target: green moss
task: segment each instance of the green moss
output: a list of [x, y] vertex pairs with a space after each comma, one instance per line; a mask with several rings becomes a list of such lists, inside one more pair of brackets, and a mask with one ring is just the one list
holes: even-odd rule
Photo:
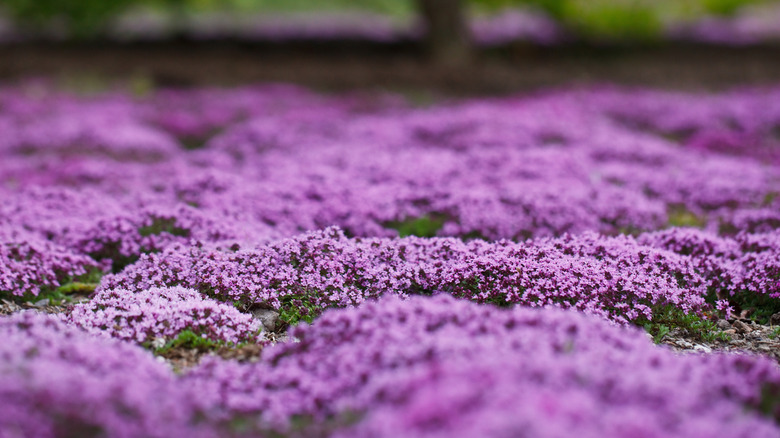
[[75, 294], [88, 295], [94, 292], [98, 285], [97, 283], [92, 283], [72, 282], [61, 286], [56, 290], [64, 295], [71, 295]]
[[52, 292], [55, 295], [62, 298], [67, 301], [71, 301], [71, 297], [75, 295], [92, 295], [99, 284], [104, 273], [97, 269], [93, 269], [82, 275], [74, 277], [63, 283]]

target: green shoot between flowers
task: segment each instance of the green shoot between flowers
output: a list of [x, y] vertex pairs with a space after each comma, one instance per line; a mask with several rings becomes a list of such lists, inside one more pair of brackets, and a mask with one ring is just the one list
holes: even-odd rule
[[174, 349], [182, 348], [191, 349], [195, 349], [201, 351], [210, 351], [226, 344], [219, 341], [215, 341], [197, 334], [190, 330], [185, 330], [180, 332], [177, 337], [167, 341], [161, 348], [154, 348], [151, 342], [144, 343], [144, 346], [153, 350], [156, 355], [163, 355]]
[[237, 344], [232, 342], [227, 342], [220, 340], [214, 340], [187, 329], [179, 333], [175, 338], [168, 340], [160, 347], [155, 346], [154, 341], [146, 341], [141, 345], [154, 352], [155, 355], [165, 355], [176, 349], [193, 349], [202, 352], [214, 351], [223, 347], [232, 348], [237, 348], [251, 343], [251, 341], [242, 342]]
[[674, 329], [679, 329], [685, 334], [701, 341], [708, 342], [713, 342], [717, 340], [727, 341], [731, 338], [718, 328], [714, 322], [695, 314], [691, 313], [687, 314], [680, 309], [673, 306], [666, 306], [655, 311], [653, 319], [640, 322], [640, 325], [652, 336], [655, 343], [659, 343]]
[[304, 294], [286, 295], [280, 299], [281, 305], [279, 312], [279, 316], [280, 320], [289, 325], [294, 325], [302, 321], [310, 323], [324, 310], [321, 306], [316, 303], [312, 295]]

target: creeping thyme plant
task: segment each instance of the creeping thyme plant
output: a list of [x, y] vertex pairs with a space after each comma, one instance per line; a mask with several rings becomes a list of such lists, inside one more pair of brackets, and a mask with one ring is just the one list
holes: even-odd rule
[[[715, 321], [748, 309], [760, 323], [780, 311], [780, 136], [780, 87], [705, 95], [610, 88], [558, 91], [498, 99], [471, 99], [417, 109], [392, 96], [377, 103], [358, 96], [325, 96], [290, 86], [155, 91], [142, 99], [118, 92], [82, 97], [34, 85], [0, 90], [0, 299], [27, 308], [50, 296], [62, 313], [51, 317], [28, 312], [0, 317], [0, 429], [12, 436], [333, 436], [508, 436], [523, 431], [530, 436], [659, 437], [776, 437], [780, 431], [780, 369], [769, 359], [740, 354], [680, 355], [654, 345], [641, 326], [658, 340], [675, 328], [705, 341], [724, 338]], [[158, 356], [189, 348], [209, 356], [177, 375]], [[262, 351], [254, 361], [228, 360], [208, 353], [245, 344]], [[254, 312], [259, 309], [278, 317], [271, 334]]]

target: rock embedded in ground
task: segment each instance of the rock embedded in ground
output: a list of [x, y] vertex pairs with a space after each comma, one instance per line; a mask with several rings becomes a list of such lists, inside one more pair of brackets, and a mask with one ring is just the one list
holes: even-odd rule
[[738, 332], [742, 334], [747, 334], [752, 332], [753, 330], [749, 325], [742, 321], [738, 320], [731, 325], [738, 331], [736, 332]]
[[279, 319], [280, 314], [277, 311], [269, 309], [257, 309], [252, 311], [253, 316], [260, 321], [266, 331], [270, 332], [274, 332], [279, 325], [280, 320]]

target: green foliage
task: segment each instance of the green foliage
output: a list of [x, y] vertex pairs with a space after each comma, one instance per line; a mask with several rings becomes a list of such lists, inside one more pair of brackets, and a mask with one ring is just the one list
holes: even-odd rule
[[668, 209], [668, 227], [688, 227], [703, 228], [706, 224], [706, 219], [695, 214], [683, 206], [670, 206]]
[[647, 323], [643, 325], [644, 328], [653, 338], [654, 343], [659, 344], [664, 338], [671, 330], [668, 325], [660, 324], [653, 324]]
[[233, 8], [240, 10], [253, 12], [262, 11], [287, 12], [310, 12], [314, 10], [327, 11], [355, 10], [355, 9], [395, 16], [408, 16], [414, 13], [415, 1], [410, 0], [294, 0], [231, 0], [221, 2], [226, 3]]
[[412, 236], [425, 237], [434, 237], [444, 224], [445, 219], [439, 215], [426, 215], [416, 218], [408, 218], [402, 221], [392, 221], [384, 224], [386, 227], [397, 230], [400, 237]]
[[702, 7], [707, 13], [724, 16], [734, 16], [739, 10], [747, 5], [757, 3], [761, 0], [702, 0]]
[[71, 301], [70, 297], [60, 291], [59, 288], [44, 288], [36, 297], [30, 294], [26, 294], [21, 297], [11, 297], [17, 302], [36, 303], [43, 300], [48, 300], [49, 305], [56, 306], [62, 305]]
[[758, 405], [753, 408], [758, 411], [758, 412], [780, 424], [780, 385], [773, 383], [765, 383], [762, 387], [760, 399]]
[[104, 273], [98, 269], [93, 269], [82, 275], [74, 277], [65, 282], [57, 288], [52, 291], [52, 294], [57, 297], [62, 297], [61, 301], [63, 300], [68, 302], [72, 301], [72, 296], [77, 295], [91, 295], [95, 290], [99, 284]]
[[660, 343], [666, 335], [670, 333], [672, 329], [679, 329], [686, 333], [687, 335], [704, 342], [712, 342], [717, 340], [721, 340], [725, 341], [729, 340], [729, 336], [721, 331], [714, 322], [703, 317], [692, 313], [687, 314], [680, 309], [672, 305], [667, 305], [662, 308], [653, 310], [653, 320], [642, 320], [638, 322], [653, 338], [655, 343]]
[[314, 296], [310, 294], [294, 294], [285, 296], [281, 298], [281, 306], [279, 310], [280, 314], [279, 316], [280, 320], [289, 325], [294, 325], [302, 321], [310, 323], [324, 310], [316, 301]]
[[85, 295], [89, 295], [93, 293], [99, 284], [97, 283], [70, 282], [70, 283], [65, 284], [56, 289], [57, 292], [63, 295], [72, 295], [76, 294]]
[[661, 19], [653, 4], [647, 1], [571, 0], [562, 5], [562, 16], [558, 19], [572, 29], [583, 36], [599, 40], [608, 39], [652, 40], [660, 36], [662, 29]]
[[176, 218], [163, 218], [155, 217], [150, 225], [139, 228], [139, 235], [146, 237], [152, 235], [158, 235], [164, 232], [175, 236], [186, 237], [190, 237], [190, 231], [186, 229], [176, 226]]
[[529, 6], [544, 12], [577, 34], [588, 39], [597, 40], [652, 40], [658, 38], [662, 30], [662, 11], [659, 7], [658, 3], [650, 0], [473, 0], [474, 4], [485, 9], [497, 9], [521, 6]]
[[37, 27], [45, 27], [55, 23], [61, 24], [70, 32], [78, 36], [88, 35], [103, 26], [107, 20], [115, 16], [129, 6], [138, 2], [133, 0], [113, 0], [109, 1], [101, 0], [3, 0], [3, 6], [14, 18], [21, 22]]
[[559, 20], [563, 20], [567, 13], [568, 5], [571, 0], [527, 0], [511, 1], [508, 1], [515, 5], [524, 4], [532, 6], [544, 11], [552, 17]]
[[762, 294], [746, 291], [740, 291], [731, 296], [730, 301], [737, 309], [748, 310], [750, 313], [750, 318], [761, 324], [767, 324], [773, 314], [780, 312], [780, 299], [772, 297], [766, 294]]
[[768, 0], [688, 0], [684, 1], [674, 0], [472, 0], [472, 4], [483, 10], [493, 10], [511, 7], [520, 7], [529, 6], [544, 12], [561, 23], [575, 33], [588, 39], [607, 40], [653, 41], [659, 37], [665, 22], [669, 20], [690, 20], [705, 14], [728, 16], [733, 16], [746, 6], [766, 2]]
[[301, 0], [2, 0], [2, 11], [10, 16], [18, 23], [36, 29], [48, 29], [54, 26], [63, 30], [70, 36], [79, 38], [92, 37], [109, 25], [111, 20], [130, 9], [140, 7], [179, 17], [194, 13], [207, 11], [226, 10], [241, 13], [249, 12], [254, 13], [268, 11], [278, 12], [325, 11], [329, 10], [360, 9], [399, 16], [409, 16], [413, 10], [413, 3], [394, 0], [373, 0], [362, 2], [351, 0], [327, 0], [323, 1]]
[[511, 307], [512, 303], [508, 301], [508, 294], [504, 292], [500, 292], [493, 295], [484, 302], [498, 307], [505, 308]]
[[[185, 348], [186, 349], [195, 349], [201, 351], [211, 351], [216, 349], [225, 344], [222, 342], [212, 340], [201, 336], [190, 330], [184, 330], [175, 338], [170, 340], [163, 346], [154, 350], [155, 354], [159, 355], [163, 355], [175, 349]], [[152, 348], [151, 343], [149, 341], [143, 345], [148, 348]]]
[[768, 335], [770, 339], [778, 339], [776, 338], [780, 337], [780, 326], [776, 327], [771, 331], [773, 332]]
[[762, 206], [768, 206], [772, 204], [778, 197], [779, 194], [780, 196], [780, 193], [776, 192], [771, 192], [766, 194], [762, 202]]
[[[85, 37], [94, 35], [109, 24], [111, 19], [132, 8], [142, 7], [178, 17], [205, 11], [226, 10], [242, 14], [270, 12], [277, 13], [321, 12], [351, 10], [362, 10], [397, 17], [409, 17], [415, 14], [418, 1], [412, 0], [238, 0], [3, 0], [3, 9], [19, 22], [33, 27], [48, 28], [54, 25], [64, 29], [72, 36]], [[598, 40], [605, 39], [649, 40], [657, 38], [661, 29], [662, 20], [671, 16], [695, 17], [703, 13], [732, 16], [745, 6], [768, 0], [694, 0], [683, 2], [673, 0], [466, 0], [469, 5], [478, 10], [493, 10], [510, 7], [532, 7], [542, 10], [581, 36]]]

